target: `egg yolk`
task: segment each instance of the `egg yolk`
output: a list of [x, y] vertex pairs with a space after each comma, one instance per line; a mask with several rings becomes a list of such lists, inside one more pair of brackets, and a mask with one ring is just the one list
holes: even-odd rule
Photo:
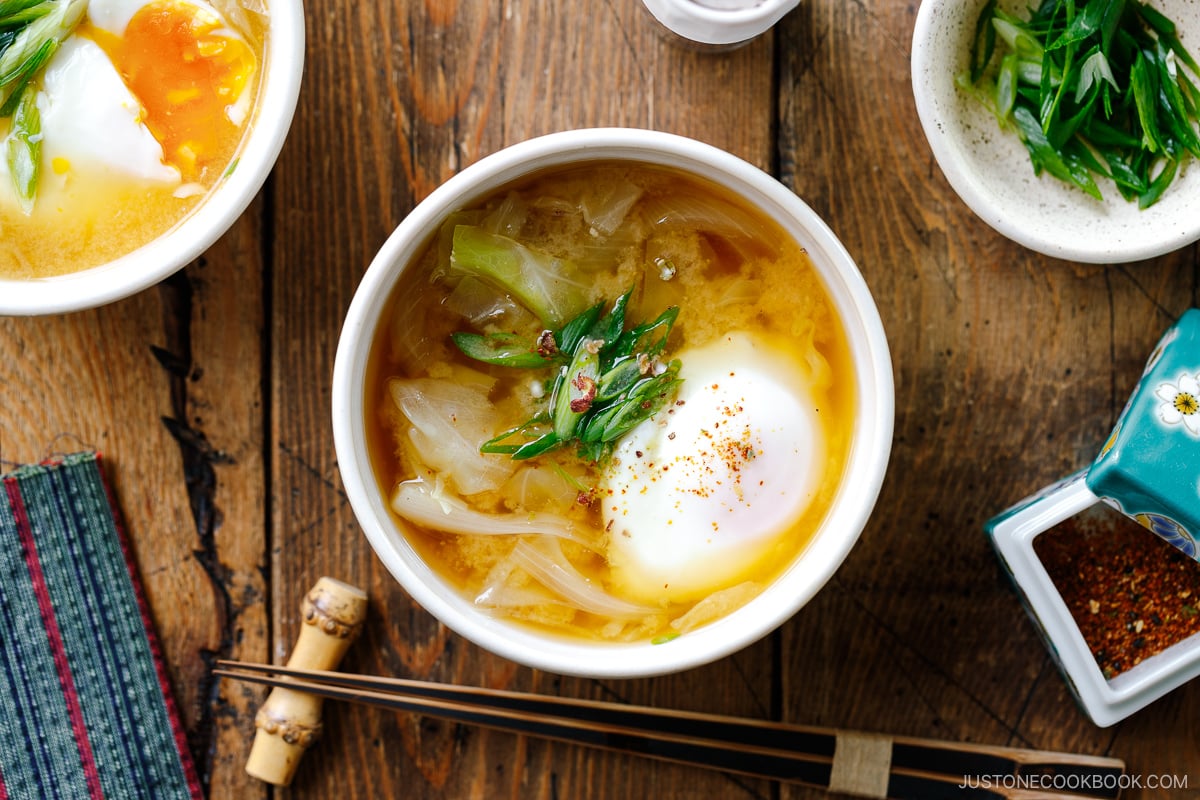
[[141, 8], [131, 19], [122, 38], [96, 29], [92, 33], [143, 107], [143, 121], [162, 145], [165, 160], [178, 168], [185, 180], [197, 180], [214, 161], [222, 166], [229, 154], [223, 142], [236, 141], [237, 125], [228, 110], [244, 92], [256, 68], [255, 57], [248, 44], [229, 29], [221, 19], [207, 9], [181, 0], [154, 0]]

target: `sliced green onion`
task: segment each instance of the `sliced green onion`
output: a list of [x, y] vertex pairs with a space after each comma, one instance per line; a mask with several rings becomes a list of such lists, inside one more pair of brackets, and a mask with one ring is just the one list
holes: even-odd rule
[[41, 119], [36, 104], [37, 89], [33, 79], [80, 21], [87, 6], [87, 0], [0, 0], [0, 77], [0, 117], [11, 117], [9, 131], [4, 140], [4, 155], [20, 205], [26, 214], [31, 213], [35, 203], [40, 175], [41, 147]]
[[561, 379], [552, 407], [552, 419], [555, 433], [561, 441], [574, 440], [578, 428], [586, 413], [591, 409], [597, 395], [599, 374], [599, 347], [602, 342], [586, 338], [580, 342], [572, 359]]
[[40, 172], [41, 154], [41, 129], [40, 114], [36, 104], [36, 90], [28, 84], [18, 97], [9, 132], [4, 142], [6, 162], [22, 209], [27, 214], [31, 214], [36, 196]]
[[[1200, 155], [1200, 136], [1196, 128], [1200, 94], [1195, 78], [1200, 68], [1180, 42], [1174, 22], [1139, 0], [1043, 0], [1028, 8], [1029, 19], [1020, 19], [987, 2], [977, 22], [967, 73], [958, 76], [956, 82], [993, 112], [1002, 128], [1015, 128], [1027, 148], [1035, 173], [1047, 172], [1101, 200], [1094, 176], [1112, 180], [1121, 194], [1145, 207], [1157, 201], [1176, 176], [1181, 158]], [[995, 35], [986, 36], [989, 24]]]
[[618, 437], [665, 406], [680, 383], [678, 359], [664, 365], [656, 358], [664, 350], [679, 309], [671, 306], [654, 319], [624, 330], [632, 288], [617, 299], [605, 315], [603, 302], [587, 308], [557, 331], [546, 330], [533, 339], [503, 332], [486, 334], [458, 332], [451, 337], [458, 349], [470, 358], [496, 366], [555, 369], [546, 406], [523, 424], [501, 433], [481, 446], [482, 452], [508, 455], [514, 459], [529, 458], [574, 442], [582, 459], [601, 460]]
[[81, 19], [87, 6], [87, 0], [55, 0], [50, 10], [27, 24], [9, 47], [0, 57], [0, 89], [11, 89], [11, 84], [23, 77], [24, 65], [31, 63], [48, 42], [52, 43], [50, 52], [72, 32]]
[[534, 368], [547, 366], [550, 362], [530, 348], [529, 339], [509, 333], [496, 333], [485, 335], [462, 332], [452, 334], [452, 339], [459, 350], [469, 357], [492, 365], [525, 368]]

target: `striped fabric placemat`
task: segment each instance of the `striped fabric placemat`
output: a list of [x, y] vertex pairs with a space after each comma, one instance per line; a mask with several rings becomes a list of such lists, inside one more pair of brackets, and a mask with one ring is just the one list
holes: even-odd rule
[[4, 493], [0, 500], [0, 706], [0, 800], [59, 798], [98, 800], [203, 798], [202, 791], [166, 678], [166, 672], [118, 512], [96, 453], [80, 453], [46, 464], [20, 468], [2, 477]]

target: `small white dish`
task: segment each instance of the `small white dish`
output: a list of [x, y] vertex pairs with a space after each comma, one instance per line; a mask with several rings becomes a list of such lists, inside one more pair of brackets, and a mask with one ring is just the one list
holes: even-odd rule
[[768, 30], [787, 13], [799, 4], [799, 0], [642, 0], [645, 6], [659, 23], [677, 35], [703, 45], [734, 46], [745, 43]]
[[[1097, 179], [1105, 200], [1099, 201], [1049, 175], [1035, 176], [1028, 153], [1015, 132], [1002, 130], [990, 112], [956, 85], [956, 77], [966, 71], [976, 22], [985, 0], [924, 0], [918, 11], [912, 44], [912, 83], [918, 114], [935, 158], [952, 188], [981, 219], [1005, 236], [1033, 250], [1057, 258], [1090, 263], [1119, 263], [1151, 258], [1183, 247], [1200, 238], [1200, 164], [1188, 163], [1156, 204], [1145, 210], [1123, 199], [1108, 180]], [[1174, 3], [1162, 9], [1175, 21], [1182, 44], [1200, 58], [1200, 4]], [[1002, 0], [1000, 6], [1023, 18], [1029, 17], [1024, 0]]]
[[69, 312], [96, 307], [127, 297], [160, 282], [202, 254], [235, 223], [259, 191], [275, 163], [291, 125], [300, 90], [305, 54], [305, 20], [302, 0], [268, 0], [269, 26], [260, 96], [251, 127], [236, 157], [236, 168], [229, 172], [191, 214], [163, 235], [126, 255], [96, 267], [52, 277], [23, 280], [0, 279], [0, 315], [39, 315]]
[[1085, 484], [1086, 469], [1050, 486], [1014, 506], [987, 523], [985, 529], [1024, 604], [1081, 707], [1098, 727], [1111, 726], [1200, 675], [1200, 634], [1188, 637], [1110, 679], [1105, 677], [1066, 604], [1034, 549], [1035, 537], [1102, 501]]
[[[494, 653], [524, 665], [556, 673], [593, 677], [630, 678], [670, 673], [708, 663], [743, 648], [781, 625], [816, 594], [848, 555], [868, 519], [881, 486], [889, 456], [894, 418], [894, 386], [887, 342], [877, 308], [855, 263], [829, 228], [803, 201], [771, 176], [731, 154], [689, 138], [649, 130], [604, 128], [560, 132], [518, 143], [479, 160], [442, 184], [403, 220], [380, 249], [356, 291], [341, 331], [333, 370], [332, 418], [339, 473], [355, 515], [380, 560], [417, 603], [459, 634]], [[806, 250], [844, 323], [861, 404], [854, 426], [850, 457], [831, 508], [805, 551], [755, 598], [724, 617], [661, 646], [646, 641], [622, 643], [594, 642], [544, 632], [488, 614], [422, 559], [380, 489], [369, 458], [365, 412], [368, 357], [394, 286], [450, 213], [465, 208], [510, 183], [537, 172], [594, 161], [624, 161], [673, 168], [716, 183], [763, 211]]]

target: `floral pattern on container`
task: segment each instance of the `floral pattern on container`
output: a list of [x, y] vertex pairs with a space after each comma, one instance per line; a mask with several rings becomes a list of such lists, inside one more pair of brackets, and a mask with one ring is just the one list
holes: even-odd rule
[[[1120, 434], [1124, 417], [1125, 411], [1123, 411], [1121, 416], [1109, 437], [1106, 441], [1097, 457], [1099, 458], [1107, 454], [1115, 445]], [[1126, 409], [1129, 407], [1127, 403]]]
[[1164, 515], [1155, 513], [1140, 513], [1133, 516], [1134, 520], [1171, 544], [1193, 559], [1197, 558], [1197, 542], [1195, 537], [1180, 523]]
[[1183, 373], [1174, 384], [1168, 381], [1161, 382], [1155, 390], [1155, 394], [1162, 402], [1158, 407], [1159, 418], [1167, 425], [1182, 425], [1191, 437], [1200, 438], [1200, 382], [1197, 375]]

